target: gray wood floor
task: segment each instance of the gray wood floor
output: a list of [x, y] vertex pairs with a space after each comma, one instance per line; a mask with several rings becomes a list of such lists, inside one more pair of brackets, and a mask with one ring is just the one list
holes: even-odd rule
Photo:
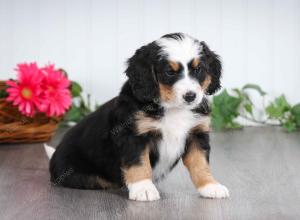
[[[193, 187], [188, 174], [181, 163], [175, 168], [168, 178], [157, 185], [161, 193], [161, 200], [155, 202], [145, 203], [136, 202], [127, 200], [126, 190], [100, 191], [78, 190], [54, 187], [49, 184], [48, 162], [41, 144], [21, 145], [0, 145], [0, 219], [116, 219], [273, 219], [300, 219], [300, 133], [288, 134], [275, 127], [269, 128], [247, 128], [237, 131], [212, 133], [212, 143], [211, 164], [214, 175], [218, 180], [229, 188], [231, 195], [230, 199], [214, 200], [200, 198]], [[51, 143], [57, 143], [61, 137], [61, 131]]]

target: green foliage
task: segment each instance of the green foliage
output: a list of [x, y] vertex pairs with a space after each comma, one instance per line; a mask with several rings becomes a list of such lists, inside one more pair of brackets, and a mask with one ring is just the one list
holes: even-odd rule
[[80, 99], [79, 101], [79, 105], [77, 105], [74, 103], [73, 103], [71, 108], [66, 114], [64, 120], [66, 122], [78, 122], [84, 117], [91, 113], [91, 109], [90, 106], [87, 105], [83, 99]]
[[278, 120], [283, 127], [289, 132], [291, 132], [296, 131], [299, 127], [300, 129], [300, 104], [294, 105], [296, 106], [291, 106], [287, 101], [284, 95], [280, 95], [282, 96], [277, 97], [274, 101], [269, 104], [266, 109], [266, 112], [269, 118], [272, 119]]
[[242, 99], [229, 95], [226, 89], [224, 89], [222, 93], [218, 95], [213, 98], [212, 109], [212, 121], [213, 127], [217, 129], [228, 128], [238, 128], [241, 126], [237, 123], [233, 121], [239, 114], [239, 113], [238, 109]]
[[262, 96], [266, 94], [258, 85], [252, 84], [248, 84], [240, 89], [236, 88], [232, 90], [234, 95], [229, 95], [226, 89], [223, 90], [223, 92], [213, 98], [212, 109], [212, 124], [214, 128], [218, 130], [222, 129], [235, 128], [240, 128], [243, 127], [234, 120], [239, 116], [241, 116], [241, 111], [245, 112], [245, 117], [255, 120], [253, 114], [253, 103], [250, 98], [246, 90], [254, 90], [258, 92]]
[[282, 96], [277, 97], [274, 101], [267, 106], [266, 111], [266, 112], [271, 119], [276, 119], [281, 120], [284, 118], [285, 114], [291, 110], [291, 107], [287, 101], [284, 95], [280, 95]]
[[86, 102], [82, 95], [82, 88], [78, 82], [72, 81], [71, 88], [71, 92], [73, 100], [71, 109], [67, 112], [64, 118], [64, 124], [66, 124], [69, 122], [73, 122], [77, 123], [78, 122], [83, 118], [92, 112], [90, 102], [90, 95], [87, 96], [87, 100]]
[[0, 98], [6, 98], [8, 94], [7, 93], [5, 89], [1, 90], [0, 91]]
[[[228, 129], [241, 128], [242, 126], [235, 122], [236, 118], [239, 116], [251, 121], [258, 123], [264, 124], [268, 124], [268, 121], [263, 121], [259, 120], [254, 117], [253, 110], [255, 107], [247, 91], [252, 90], [256, 91], [262, 97], [267, 94], [258, 85], [252, 84], [247, 84], [240, 89], [236, 88], [232, 90], [233, 95], [229, 95], [226, 89], [225, 89], [218, 95], [213, 98], [212, 107], [212, 124], [215, 129]], [[268, 118], [276, 121], [286, 130], [289, 132], [297, 131], [300, 127], [300, 104], [293, 106], [289, 104], [284, 95], [281, 95], [273, 100], [265, 109]]]
[[296, 122], [297, 127], [300, 127], [300, 103], [292, 107], [291, 112], [295, 119], [295, 124]]
[[260, 86], [259, 86], [255, 84], [245, 84], [247, 85], [243, 86], [242, 90], [251, 89], [255, 90], [262, 96], [266, 95], [266, 92], [263, 91]]
[[82, 87], [79, 85], [80, 84], [74, 81], [72, 81], [71, 90], [72, 96], [73, 98], [78, 97], [80, 96], [82, 92]]

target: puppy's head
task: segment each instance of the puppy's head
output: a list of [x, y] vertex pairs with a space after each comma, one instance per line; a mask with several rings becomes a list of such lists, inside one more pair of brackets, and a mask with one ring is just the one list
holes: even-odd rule
[[155, 41], [137, 50], [133, 57], [128, 60], [128, 67], [126, 71], [133, 93], [137, 99], [143, 102], [159, 101], [166, 108], [180, 107], [192, 109], [200, 103], [205, 95], [210, 95], [216, 92], [220, 87], [221, 65], [218, 55], [211, 51], [206, 44], [195, 39], [185, 34], [179, 33], [165, 35], [156, 41]]

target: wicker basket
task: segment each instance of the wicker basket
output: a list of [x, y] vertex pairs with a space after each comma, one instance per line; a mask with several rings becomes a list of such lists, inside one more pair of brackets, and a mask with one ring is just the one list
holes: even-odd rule
[[[23, 143], [44, 142], [50, 139], [57, 129], [58, 125], [62, 118], [54, 117], [49, 118], [42, 114], [36, 114], [33, 118], [27, 117], [21, 114], [16, 107], [12, 106], [10, 103], [6, 102], [4, 98], [0, 99], [0, 143]], [[5, 81], [0, 81], [0, 91], [5, 88]]]

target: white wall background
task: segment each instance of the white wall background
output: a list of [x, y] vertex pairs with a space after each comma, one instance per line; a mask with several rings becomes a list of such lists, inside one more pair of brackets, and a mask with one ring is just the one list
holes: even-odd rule
[[13, 69], [16, 63], [27, 61], [36, 61], [40, 64], [44, 64], [50, 61], [67, 70], [72, 79], [80, 81], [83, 85], [85, 90], [89, 93], [100, 103], [116, 95], [120, 88], [125, 78], [123, 73], [125, 60], [132, 55], [137, 48], [170, 32], [186, 32], [207, 43], [222, 56], [224, 65], [223, 86], [228, 88], [240, 86], [248, 82], [260, 84], [267, 92], [273, 95], [286, 94], [289, 101], [293, 103], [300, 101], [300, 94], [299, 90], [300, 82], [300, 1], [292, 0], [185, 0], [72, 0], [0, 0], [0, 79], [16, 77]]

